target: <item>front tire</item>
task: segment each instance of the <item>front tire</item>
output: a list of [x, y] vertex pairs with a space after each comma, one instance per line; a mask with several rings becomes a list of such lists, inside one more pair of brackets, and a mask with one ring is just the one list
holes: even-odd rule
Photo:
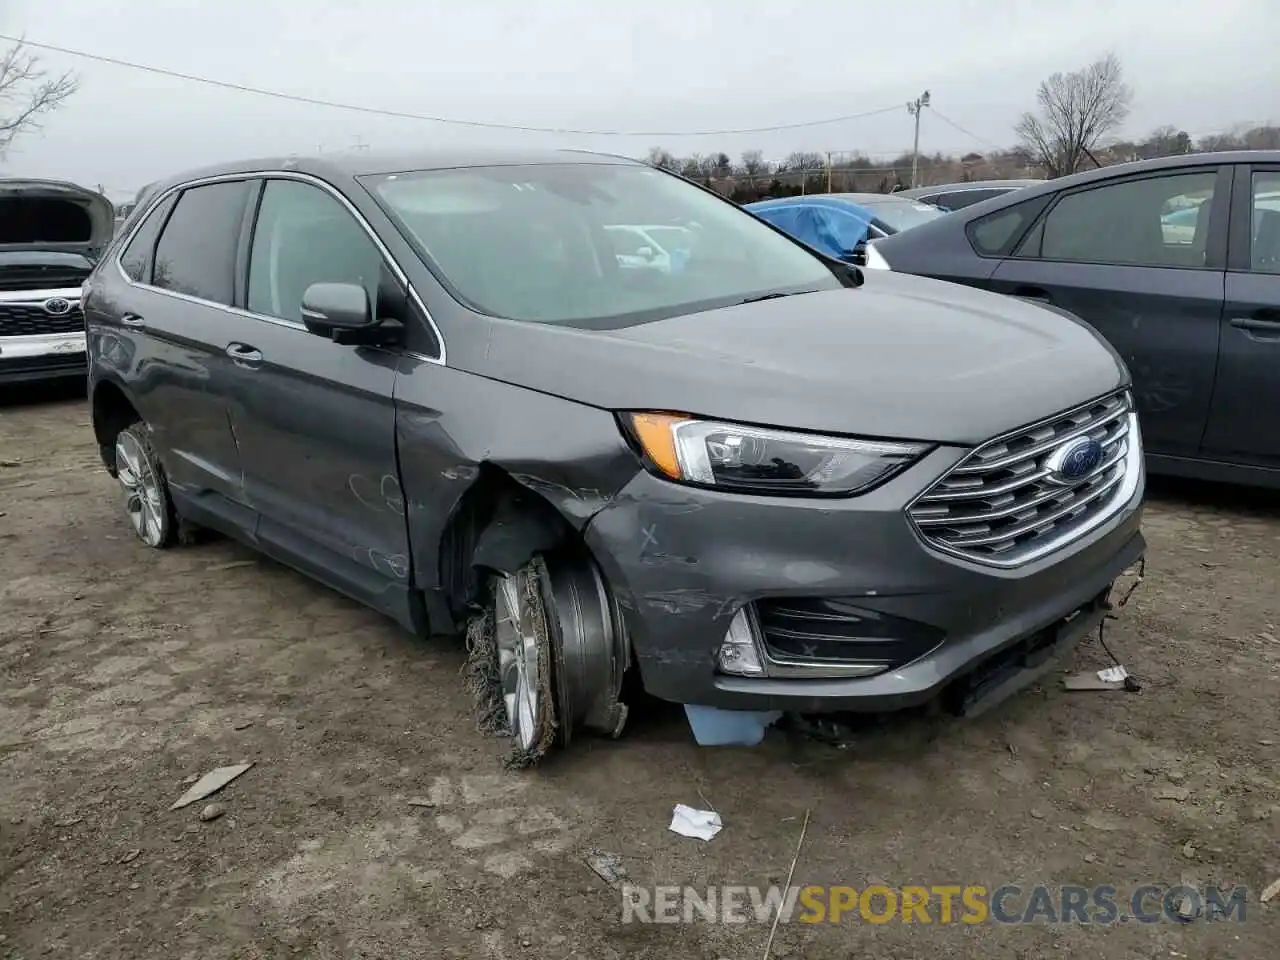
[[490, 575], [485, 606], [468, 624], [468, 686], [473, 696], [481, 729], [509, 737], [512, 748], [508, 766], [530, 766], [554, 748], [567, 746], [574, 733], [586, 730], [612, 737], [620, 736], [628, 711], [620, 699], [629, 653], [618, 608], [594, 564], [582, 553], [562, 552], [548, 556], [537, 556], [513, 573]]
[[137, 537], [149, 547], [162, 550], [177, 542], [178, 524], [165, 472], [152, 444], [145, 424], [139, 421], [121, 430], [114, 443], [116, 476], [121, 488], [126, 514]]

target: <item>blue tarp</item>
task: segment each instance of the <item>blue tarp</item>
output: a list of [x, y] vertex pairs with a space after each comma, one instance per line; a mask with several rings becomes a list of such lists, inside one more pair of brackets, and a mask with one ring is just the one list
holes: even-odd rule
[[798, 200], [794, 203], [746, 204], [746, 209], [799, 240], [830, 256], [838, 258], [850, 253], [861, 243], [866, 241], [872, 215], [867, 208], [852, 203], [827, 200], [820, 205]]

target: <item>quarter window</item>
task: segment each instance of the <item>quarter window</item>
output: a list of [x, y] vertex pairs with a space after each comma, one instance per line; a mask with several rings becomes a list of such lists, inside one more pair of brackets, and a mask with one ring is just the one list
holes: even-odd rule
[[161, 235], [156, 249], [153, 286], [229, 306], [233, 301], [236, 252], [249, 186], [249, 181], [231, 181], [189, 188], [182, 193]]
[[1280, 274], [1280, 172], [1255, 172], [1252, 178], [1252, 207], [1250, 261], [1251, 270], [1258, 273]]
[[970, 243], [977, 254], [988, 257], [1005, 256], [1022, 235], [1032, 220], [1038, 215], [1044, 204], [1043, 198], [1036, 198], [989, 214], [969, 224], [967, 230]]
[[151, 261], [159, 233], [172, 206], [175, 199], [171, 196], [156, 206], [148, 215], [136, 232], [121, 256], [120, 263], [126, 275], [136, 282], [151, 283]]
[[364, 286], [376, 311], [382, 260], [377, 247], [344, 206], [322, 189], [293, 180], [270, 180], [266, 183], [257, 219], [250, 256], [247, 307], [252, 312], [301, 323], [301, 306], [304, 293], [311, 284], [322, 282], [352, 283]]
[[1051, 209], [1041, 228], [1031, 235], [1019, 254], [1050, 260], [1162, 267], [1204, 267], [1210, 214], [1217, 174], [1214, 170], [1125, 181], [1067, 195]]

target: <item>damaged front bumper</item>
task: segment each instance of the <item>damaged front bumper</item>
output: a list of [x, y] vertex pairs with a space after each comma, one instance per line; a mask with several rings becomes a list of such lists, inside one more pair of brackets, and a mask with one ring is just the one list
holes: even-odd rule
[[[820, 501], [741, 496], [673, 485], [646, 474], [638, 476], [587, 526], [587, 542], [614, 590], [647, 692], [670, 701], [731, 709], [797, 712], [886, 711], [914, 706], [953, 692], [962, 711], [979, 712], [1038, 678], [1102, 620], [1111, 584], [1146, 551], [1140, 525], [1143, 486], [1104, 523], [1058, 551], [1021, 567], [1001, 569], [941, 555], [924, 546], [906, 516], [905, 505], [957, 455], [940, 450], [890, 483], [859, 498]], [[736, 675], [725, 671], [725, 641], [746, 631], [760, 674]]]

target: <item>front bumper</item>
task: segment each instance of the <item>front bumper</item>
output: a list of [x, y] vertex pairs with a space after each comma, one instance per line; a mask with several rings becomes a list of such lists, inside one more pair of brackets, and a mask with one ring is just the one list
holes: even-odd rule
[[0, 384], [55, 379], [65, 377], [85, 377], [87, 373], [86, 337], [83, 332], [17, 336], [0, 336]]
[[[906, 518], [905, 505], [967, 452], [943, 447], [883, 487], [854, 499], [818, 501], [738, 496], [674, 485], [645, 474], [638, 476], [587, 526], [587, 542], [615, 592], [647, 692], [670, 701], [735, 709], [783, 710], [805, 713], [894, 710], [928, 702], [963, 678], [975, 678], [996, 663], [1006, 668], [1021, 648], [1029, 648], [1012, 686], [1024, 685], [1044, 670], [1041, 653], [1061, 654], [1100, 620], [1111, 583], [1146, 552], [1140, 525], [1145, 482], [1139, 454], [1137, 484], [1126, 502], [1102, 524], [1051, 555], [1014, 569], [1000, 569], [942, 555], [924, 545]], [[719, 673], [716, 661], [729, 624], [745, 604], [763, 601], [800, 607], [836, 600], [936, 637], [917, 656], [874, 675], [816, 678], [791, 669], [789, 676], [745, 677]], [[1005, 696], [1012, 691], [1008, 680], [999, 683]]]

